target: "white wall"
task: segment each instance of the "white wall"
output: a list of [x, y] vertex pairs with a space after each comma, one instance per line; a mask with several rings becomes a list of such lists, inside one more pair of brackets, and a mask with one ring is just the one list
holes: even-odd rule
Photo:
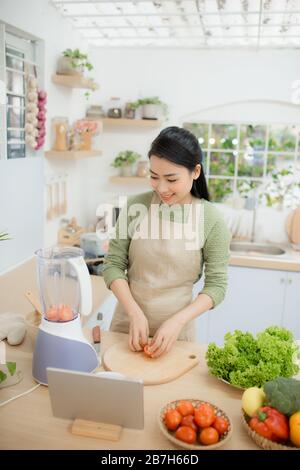
[[[48, 135], [45, 149], [50, 147], [49, 135], [51, 118], [55, 116], [68, 116], [71, 121], [84, 115], [87, 105], [94, 104], [106, 105], [110, 96], [120, 96], [124, 102], [144, 96], [157, 95], [170, 106], [170, 119], [166, 125], [181, 125], [184, 120], [192, 119], [233, 120], [291, 122], [300, 121], [299, 107], [290, 105], [292, 81], [300, 78], [300, 52], [287, 50], [242, 51], [238, 50], [211, 51], [180, 49], [151, 50], [127, 49], [109, 49], [91, 48], [90, 58], [96, 69], [94, 75], [100, 86], [87, 103], [83, 95], [84, 91], [59, 87], [51, 82], [51, 75], [55, 72], [57, 55], [67, 47], [79, 47], [83, 50], [86, 45], [82, 39], [46, 0], [1, 0], [0, 18], [45, 40], [45, 87], [49, 94], [48, 111]], [[67, 172], [69, 176], [68, 183], [69, 208], [67, 217], [76, 216], [80, 224], [85, 225], [93, 221], [98, 203], [109, 199], [114, 195], [140, 192], [148, 189], [145, 185], [125, 186], [111, 185], [108, 177], [115, 172], [110, 165], [117, 152], [126, 149], [132, 149], [142, 153], [145, 159], [150, 143], [160, 130], [104, 130], [104, 134], [95, 138], [95, 147], [103, 149], [103, 156], [76, 162], [45, 162], [45, 174]], [[45, 245], [56, 242], [59, 220], [46, 221], [44, 216], [45, 228]], [[220, 107], [219, 105], [240, 101], [244, 103]], [[201, 110], [212, 106], [218, 106], [205, 112]], [[278, 101], [266, 104], [265, 100]]]
[[[237, 50], [211, 51], [179, 49], [175, 50], [101, 49], [94, 47], [91, 51], [91, 59], [96, 65], [96, 76], [101, 86], [100, 90], [91, 98], [91, 102], [106, 106], [111, 96], [120, 96], [124, 103], [145, 96], [159, 95], [162, 100], [170, 105], [170, 117], [166, 125], [181, 125], [187, 119], [230, 120], [235, 121], [239, 120], [265, 122], [300, 122], [300, 107], [291, 104], [292, 86], [293, 81], [300, 78], [300, 51], [284, 50], [245, 51]], [[113, 194], [134, 193], [146, 190], [146, 185], [119, 186], [108, 184], [108, 179], [113, 170], [109, 165], [117, 152], [128, 148], [141, 152], [145, 157], [152, 139], [157, 135], [158, 130], [132, 132], [127, 130], [104, 130], [102, 141], [104, 156], [98, 163], [94, 162], [93, 172], [88, 175], [85, 184], [89, 189], [89, 211], [92, 216], [98, 201], [109, 197]]]
[[[6, 196], [12, 198], [8, 206], [14, 210], [4, 218], [2, 209], [0, 230], [4, 228], [14, 233], [14, 241], [1, 243], [1, 256], [0, 271], [31, 256], [34, 250], [38, 248], [44, 243], [48, 245], [54, 243], [56, 239], [59, 220], [46, 221], [43, 200], [38, 206], [40, 218], [32, 217], [30, 203], [27, 199], [26, 194], [31, 195], [35, 201], [38, 197], [43, 199], [43, 195], [34, 193], [33, 188], [28, 188], [28, 185], [33, 186], [34, 181], [43, 177], [43, 171], [45, 178], [49, 175], [68, 172], [68, 195], [69, 209], [67, 217], [79, 213], [82, 199], [81, 192], [81, 166], [75, 162], [55, 162], [46, 160], [42, 171], [42, 161], [38, 162], [39, 172], [34, 168], [34, 159], [24, 159], [24, 161], [1, 161], [0, 174], [1, 196], [2, 206], [8, 208], [3, 188], [8, 186], [12, 189]], [[71, 122], [85, 115], [86, 101], [83, 90], [74, 90], [52, 84], [51, 77], [56, 69], [56, 61], [61, 52], [68, 47], [86, 49], [86, 44], [80, 35], [76, 32], [68, 21], [62, 18], [48, 0], [1, 0], [0, 9], [0, 20], [44, 40], [45, 46], [45, 88], [48, 92], [47, 115], [47, 133], [45, 149], [50, 148], [51, 119], [56, 116], [68, 116]], [[20, 212], [28, 214], [28, 223], [22, 227], [11, 221], [18, 219]], [[29, 167], [32, 167], [31, 180], [25, 177]], [[26, 170], [23, 174], [23, 180], [20, 175], [26, 166]], [[10, 253], [12, 244], [14, 248]], [[39, 237], [35, 236], [38, 231]], [[35, 224], [31, 223], [33, 218]]]

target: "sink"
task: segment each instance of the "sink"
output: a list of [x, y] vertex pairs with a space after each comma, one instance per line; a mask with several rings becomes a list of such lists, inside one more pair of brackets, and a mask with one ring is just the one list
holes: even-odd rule
[[230, 247], [230, 251], [234, 254], [250, 256], [278, 256], [283, 255], [287, 252], [285, 250], [278, 246], [271, 245], [267, 244], [263, 244], [251, 242], [231, 242]]

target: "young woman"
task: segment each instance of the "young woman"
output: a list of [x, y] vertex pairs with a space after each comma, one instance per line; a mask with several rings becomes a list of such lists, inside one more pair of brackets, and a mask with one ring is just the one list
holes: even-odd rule
[[[134, 351], [140, 351], [148, 342], [148, 337], [152, 337], [148, 350], [152, 357], [157, 357], [169, 351], [176, 340], [195, 340], [195, 325], [192, 320], [208, 310], [217, 306], [224, 298], [227, 285], [227, 267], [229, 259], [229, 247], [231, 235], [221, 215], [210, 201], [202, 163], [202, 153], [197, 138], [187, 130], [177, 127], [168, 127], [162, 131], [153, 142], [149, 152], [151, 184], [153, 190], [130, 198], [121, 212], [115, 228], [115, 237], [110, 240], [109, 250], [105, 260], [104, 273], [104, 280], [119, 301], [115, 310], [111, 326], [112, 331], [129, 333], [129, 346]], [[204, 266], [205, 272], [204, 287], [199, 295], [193, 300], [192, 295], [193, 284], [201, 278]]]

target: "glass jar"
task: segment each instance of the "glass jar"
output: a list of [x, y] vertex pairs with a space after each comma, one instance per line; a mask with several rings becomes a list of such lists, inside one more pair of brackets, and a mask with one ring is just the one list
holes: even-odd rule
[[149, 164], [148, 166], [148, 161], [144, 160], [146, 161], [142, 161], [138, 162], [137, 169], [137, 176], [140, 177], [146, 177], [148, 174], [148, 170]]
[[124, 111], [124, 118], [129, 119], [134, 119], [135, 117], [135, 109], [132, 104], [133, 103], [127, 102], [129, 103], [126, 103]]
[[68, 118], [64, 117], [56, 117], [52, 119], [52, 127], [53, 143], [52, 148], [53, 150], [64, 151], [68, 150], [68, 131], [69, 127]]
[[120, 98], [116, 97], [112, 97], [109, 102], [108, 108], [107, 115], [109, 118], [121, 118], [122, 116], [122, 111], [120, 102]]

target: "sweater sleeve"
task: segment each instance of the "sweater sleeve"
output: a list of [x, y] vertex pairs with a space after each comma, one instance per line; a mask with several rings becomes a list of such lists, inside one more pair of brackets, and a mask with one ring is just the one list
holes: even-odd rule
[[229, 247], [231, 239], [231, 234], [225, 222], [221, 216], [215, 222], [210, 231], [203, 247], [204, 273], [205, 278], [204, 287], [201, 293], [209, 295], [212, 299], [214, 308], [224, 300], [227, 287], [227, 272], [230, 252]]
[[[153, 191], [148, 192], [129, 197], [126, 204], [125, 204], [120, 212], [116, 225], [111, 238], [110, 239], [108, 252], [104, 260], [103, 277], [107, 287], [109, 288], [112, 282], [117, 279], [124, 279], [128, 281], [127, 273], [128, 263], [128, 253], [134, 229], [150, 206], [153, 193]], [[144, 212], [140, 210], [144, 208]]]
[[126, 204], [121, 210], [112, 236], [110, 240], [108, 252], [104, 260], [103, 277], [106, 285], [109, 289], [112, 282], [117, 279], [123, 279], [128, 280], [127, 276], [128, 258], [128, 253], [130, 242], [130, 237], [128, 231], [128, 205]]

